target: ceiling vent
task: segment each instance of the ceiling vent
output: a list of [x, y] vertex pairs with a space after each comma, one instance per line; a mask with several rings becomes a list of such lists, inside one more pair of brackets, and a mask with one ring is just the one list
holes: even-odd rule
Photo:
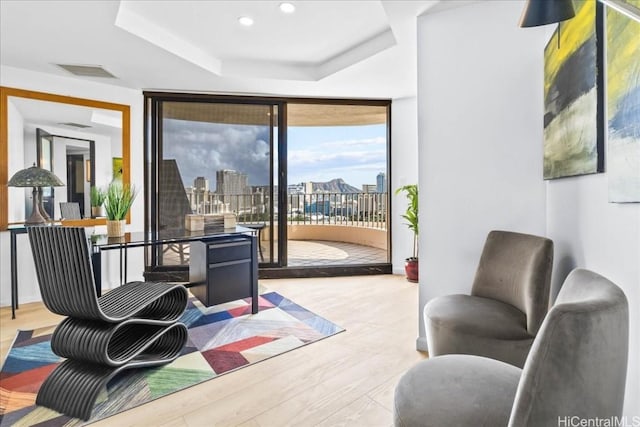
[[55, 64], [65, 70], [77, 76], [89, 77], [112, 78], [116, 78], [114, 75], [107, 71], [103, 68], [99, 66], [72, 65], [69, 64]]
[[89, 125], [87, 125], [71, 122], [67, 122], [65, 123], [59, 123], [57, 124], [62, 125], [76, 128], [83, 129], [93, 127]]

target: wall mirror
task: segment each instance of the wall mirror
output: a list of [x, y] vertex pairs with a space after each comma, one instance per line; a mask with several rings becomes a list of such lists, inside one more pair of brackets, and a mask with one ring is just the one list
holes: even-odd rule
[[[64, 202], [77, 202], [83, 215], [82, 225], [98, 225], [106, 223], [103, 218], [91, 218], [89, 193], [91, 186], [105, 187], [115, 178], [130, 183], [130, 107], [125, 105], [5, 87], [0, 88], [0, 230], [6, 229], [8, 225], [21, 224], [30, 215], [31, 203], [31, 189], [7, 187], [8, 179], [18, 171], [34, 164], [52, 171], [64, 182], [64, 187], [42, 189], [43, 208], [55, 221], [61, 218], [59, 203]], [[113, 164], [122, 165], [115, 172]]]

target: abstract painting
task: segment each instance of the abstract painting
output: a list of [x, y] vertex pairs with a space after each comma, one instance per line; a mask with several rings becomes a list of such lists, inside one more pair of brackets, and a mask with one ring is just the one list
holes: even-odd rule
[[[640, 202], [640, 23], [611, 8], [607, 8], [606, 21], [607, 49], [607, 89], [608, 151], [607, 170], [610, 202]], [[638, 9], [638, 15], [640, 15], [640, 0], [626, 0], [627, 4]]]
[[601, 53], [602, 25], [602, 5], [594, 1], [575, 1], [576, 17], [560, 24], [545, 48], [544, 81], [544, 178], [548, 179], [602, 172], [604, 168], [604, 135], [602, 57]]

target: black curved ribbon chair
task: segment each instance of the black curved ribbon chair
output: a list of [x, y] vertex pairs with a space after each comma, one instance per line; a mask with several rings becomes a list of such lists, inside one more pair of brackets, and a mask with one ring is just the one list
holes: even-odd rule
[[188, 337], [186, 327], [177, 321], [186, 308], [188, 297], [186, 288], [180, 284], [145, 282], [131, 282], [110, 291], [101, 297], [97, 298], [85, 230], [80, 227], [28, 227], [28, 233], [34, 258], [39, 287], [46, 307], [51, 311], [68, 317], [60, 323], [53, 333], [51, 344], [54, 353], [67, 359], [49, 375], [39, 390], [36, 403], [67, 415], [88, 420], [99, 392], [115, 375], [126, 369], [163, 365], [177, 359]]

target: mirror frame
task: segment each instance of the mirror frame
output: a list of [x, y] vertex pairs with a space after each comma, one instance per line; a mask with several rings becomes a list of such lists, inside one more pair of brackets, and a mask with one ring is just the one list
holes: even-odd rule
[[[0, 231], [8, 229], [8, 167], [9, 163], [8, 152], [8, 97], [16, 97], [95, 108], [118, 111], [122, 113], [122, 141], [123, 183], [130, 184], [130, 106], [126, 105], [95, 100], [54, 94], [0, 86]], [[87, 226], [102, 225], [106, 224], [106, 219], [86, 219], [74, 221], [74, 225]], [[125, 220], [130, 224], [130, 211]], [[23, 224], [19, 222], [14, 224]]]

